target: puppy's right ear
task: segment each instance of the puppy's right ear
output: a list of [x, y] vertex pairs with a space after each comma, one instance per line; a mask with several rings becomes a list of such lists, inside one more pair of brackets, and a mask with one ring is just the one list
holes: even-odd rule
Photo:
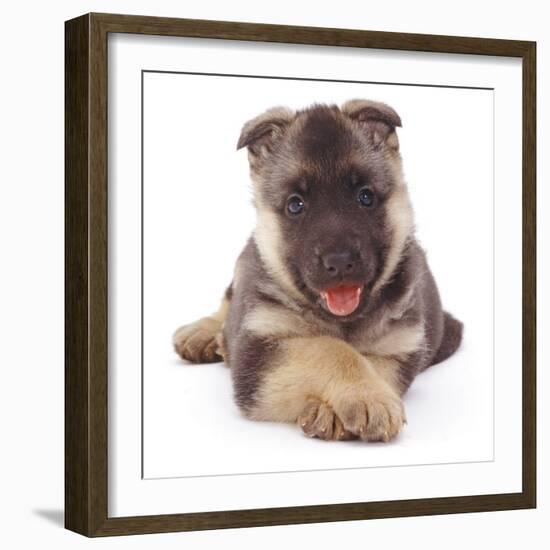
[[237, 150], [247, 146], [249, 151], [252, 156], [257, 158], [266, 157], [271, 153], [274, 143], [283, 135], [294, 116], [294, 112], [287, 108], [281, 106], [270, 109], [246, 123], [243, 127], [237, 146]]

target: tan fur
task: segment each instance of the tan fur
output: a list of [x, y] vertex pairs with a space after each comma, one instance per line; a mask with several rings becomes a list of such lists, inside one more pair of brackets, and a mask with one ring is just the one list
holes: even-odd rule
[[[397, 344], [398, 336], [393, 336], [394, 331], [400, 332], [407, 326], [411, 331], [410, 338], [414, 340], [414, 336], [419, 337], [420, 327], [413, 328], [408, 324], [396, 322], [401, 320], [404, 314], [409, 307], [414, 294], [414, 289], [412, 286], [409, 293], [408, 291], [403, 297], [390, 307], [388, 306], [385, 313], [377, 323], [373, 323], [356, 332], [351, 337], [350, 342], [361, 354], [377, 353], [383, 356], [391, 355], [395, 356], [405, 353], [405, 349], [412, 349], [406, 353], [418, 350], [416, 349], [412, 350], [413, 346], [407, 344], [406, 346], [396, 345], [393, 349], [394, 353], [387, 353], [382, 347], [375, 349], [371, 347], [380, 341], [390, 341], [395, 339], [391, 344]], [[418, 343], [423, 345], [419, 339]]]
[[381, 366], [382, 358], [372, 361], [362, 356], [351, 346], [342, 340], [327, 336], [289, 338], [280, 342], [281, 352], [263, 380], [254, 409], [248, 412], [252, 419], [295, 422], [313, 398], [330, 406], [347, 431], [366, 440], [389, 440], [399, 432], [404, 421], [404, 415], [398, 388], [392, 386], [389, 377], [379, 375], [377, 371]]
[[326, 440], [348, 440], [357, 437], [345, 428], [342, 422], [330, 405], [316, 398], [310, 398], [307, 402], [298, 419], [298, 423], [301, 427], [304, 433], [310, 437], [315, 437]]
[[296, 300], [303, 302], [304, 298], [299, 292], [294, 283], [287, 269], [283, 260], [282, 249], [283, 245], [279, 225], [276, 214], [264, 207], [257, 200], [257, 223], [254, 233], [254, 237], [262, 260], [271, 276]]
[[379, 291], [389, 280], [401, 258], [403, 250], [413, 230], [414, 224], [412, 207], [407, 189], [404, 182], [400, 182], [389, 198], [386, 204], [386, 212], [388, 225], [392, 233], [390, 249], [382, 273], [376, 282], [373, 288], [373, 294]]
[[386, 139], [386, 144], [391, 150], [395, 151], [399, 149], [399, 142], [398, 137], [396, 132], [395, 131], [390, 133]]
[[312, 327], [299, 315], [279, 306], [259, 305], [248, 314], [244, 320], [244, 325], [247, 331], [258, 336], [270, 337], [308, 336], [312, 333]]
[[382, 357], [369, 355], [368, 360], [378, 375], [384, 380], [401, 395], [402, 393], [402, 388], [399, 375], [401, 365], [397, 359], [390, 357]]
[[410, 325], [397, 326], [378, 338], [371, 342], [365, 342], [360, 348], [361, 353], [369, 354], [384, 357], [392, 356], [393, 357], [404, 357], [419, 350], [423, 344], [425, 332], [422, 323]]
[[232, 283], [233, 291], [234, 291], [240, 286], [242, 278], [242, 274], [243, 270], [242, 265], [242, 261], [240, 257], [239, 257], [236, 262], [234, 267]]
[[213, 362], [220, 361], [224, 355], [222, 330], [224, 321], [229, 307], [229, 301], [224, 297], [218, 310], [210, 316], [202, 318], [195, 322], [178, 328], [174, 334], [172, 339], [175, 350], [181, 358], [194, 362]]
[[247, 331], [258, 336], [274, 338], [283, 338], [301, 336], [317, 336], [322, 335], [341, 336], [341, 327], [323, 320], [308, 311], [269, 304], [260, 304], [248, 313], [244, 321], [244, 325]]

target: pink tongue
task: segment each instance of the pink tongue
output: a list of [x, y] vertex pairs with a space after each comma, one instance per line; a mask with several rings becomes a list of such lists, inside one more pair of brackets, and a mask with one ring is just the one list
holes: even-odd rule
[[351, 286], [341, 286], [328, 289], [324, 292], [322, 292], [322, 296], [324, 297], [329, 310], [333, 315], [343, 316], [351, 314], [357, 308], [359, 304], [361, 294], [362, 286], [356, 285]]

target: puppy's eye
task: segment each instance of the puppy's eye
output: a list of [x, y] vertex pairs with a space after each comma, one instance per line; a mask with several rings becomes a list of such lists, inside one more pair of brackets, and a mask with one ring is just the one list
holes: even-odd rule
[[296, 216], [300, 214], [304, 211], [305, 207], [304, 201], [298, 196], [294, 195], [288, 199], [286, 208], [288, 213], [293, 216]]
[[362, 206], [370, 207], [374, 204], [375, 198], [373, 191], [366, 187], [364, 187], [359, 191], [357, 199]]

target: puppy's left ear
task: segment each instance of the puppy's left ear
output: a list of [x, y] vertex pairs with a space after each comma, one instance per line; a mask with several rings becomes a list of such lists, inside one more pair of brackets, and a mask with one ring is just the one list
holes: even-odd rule
[[352, 119], [360, 124], [366, 131], [374, 146], [378, 148], [385, 144], [390, 148], [397, 150], [399, 145], [395, 128], [402, 126], [400, 117], [394, 109], [385, 103], [359, 99], [355, 99], [347, 102], [342, 105], [341, 111]]

